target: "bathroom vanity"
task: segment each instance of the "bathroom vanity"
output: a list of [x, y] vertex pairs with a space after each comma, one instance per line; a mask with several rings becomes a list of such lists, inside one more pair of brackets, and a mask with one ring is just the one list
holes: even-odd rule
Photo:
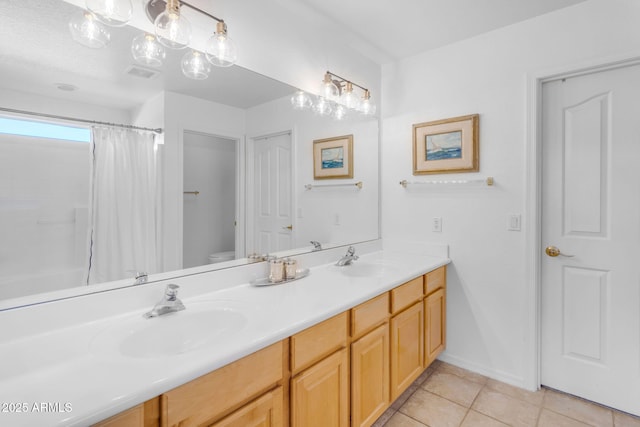
[[257, 425], [270, 426], [332, 426], [370, 426], [435, 359], [446, 345], [446, 267], [442, 266], [392, 289], [382, 294], [215, 371], [198, 378], [98, 424], [96, 426], [190, 426], [209, 425], [217, 427]]
[[[389, 249], [379, 241], [357, 246], [360, 259], [349, 266], [334, 266], [346, 248], [338, 248], [298, 257], [298, 261], [312, 270], [308, 277], [282, 285], [251, 287], [249, 278], [266, 273], [265, 265], [185, 276], [171, 282], [180, 285], [179, 295], [187, 309], [148, 320], [141, 317], [158, 301], [168, 281], [55, 302], [0, 313], [1, 320], [16, 325], [16, 329], [0, 340], [4, 363], [0, 371], [0, 401], [28, 404], [25, 413], [0, 413], [0, 424], [20, 426], [191, 426], [200, 425], [229, 426], [262, 425], [285, 426], [370, 426], [440, 353], [445, 347], [447, 250]], [[34, 413], [32, 404], [55, 403], [52, 411]]]

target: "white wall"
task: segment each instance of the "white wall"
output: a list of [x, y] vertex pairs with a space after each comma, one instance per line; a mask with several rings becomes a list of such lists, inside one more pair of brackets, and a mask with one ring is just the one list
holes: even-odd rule
[[[527, 194], [527, 76], [551, 74], [624, 57], [640, 56], [640, 2], [629, 0], [591, 0], [584, 3], [433, 51], [423, 53], [383, 67], [382, 205], [383, 237], [448, 243], [453, 262], [448, 271], [448, 348], [443, 358], [452, 362], [514, 384], [530, 387], [536, 386], [533, 348], [536, 338], [529, 327], [530, 282], [526, 268], [526, 248], [535, 242], [525, 240], [525, 232], [507, 231], [507, 213], [525, 213]], [[402, 179], [451, 179], [457, 176], [444, 175], [418, 178], [412, 176], [412, 124], [475, 113], [480, 113], [480, 172], [464, 178], [495, 176], [496, 188], [436, 189], [403, 188], [397, 184]], [[443, 217], [443, 232], [431, 233], [430, 222], [433, 217]], [[528, 218], [522, 217], [526, 228]]]
[[[296, 172], [294, 182], [294, 248], [310, 246], [310, 241], [315, 240], [325, 244], [344, 244], [378, 238], [378, 119], [358, 116], [350, 117], [343, 121], [336, 121], [331, 118], [317, 116], [309, 111], [300, 112], [292, 110], [288, 96], [247, 110], [247, 140], [284, 131], [292, 131]], [[313, 140], [353, 134], [354, 170], [354, 179], [324, 180], [313, 181]], [[353, 182], [363, 181], [363, 188], [349, 187], [305, 189], [306, 184], [322, 185]], [[340, 218], [336, 225], [336, 216]]]

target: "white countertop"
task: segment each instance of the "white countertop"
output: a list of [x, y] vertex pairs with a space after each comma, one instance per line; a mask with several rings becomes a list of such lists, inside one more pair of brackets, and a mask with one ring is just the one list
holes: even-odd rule
[[[356, 263], [383, 265], [382, 270], [373, 277], [351, 277], [342, 272], [349, 268], [326, 264], [313, 267], [308, 277], [285, 284], [263, 287], [251, 286], [247, 283], [183, 299], [186, 309], [200, 301], [223, 300], [241, 303], [250, 309], [251, 315], [245, 327], [230, 337], [217, 341], [215, 345], [174, 356], [154, 358], [130, 358], [119, 355], [115, 352], [97, 353], [91, 342], [99, 332], [126, 320], [155, 321], [140, 318], [151, 307], [32, 335], [0, 342], [0, 425], [15, 426], [83, 426], [92, 424], [136, 405], [298, 332], [427, 272], [449, 263], [447, 256], [432, 256], [394, 250], [381, 250], [360, 257]], [[211, 281], [217, 273], [213, 272], [189, 280]], [[180, 278], [172, 281], [181, 285]], [[42, 318], [39, 322], [46, 323], [48, 319]]]

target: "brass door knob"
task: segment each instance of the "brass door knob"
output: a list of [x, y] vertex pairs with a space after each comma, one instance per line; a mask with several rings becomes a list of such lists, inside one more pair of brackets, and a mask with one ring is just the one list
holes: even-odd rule
[[568, 257], [572, 257], [575, 255], [568, 255], [561, 253], [560, 249], [554, 246], [550, 246], [546, 247], [545, 252], [548, 256], [553, 257], [561, 256]]
[[293, 226], [292, 225], [281, 227], [284, 229], [292, 230], [293, 228]]

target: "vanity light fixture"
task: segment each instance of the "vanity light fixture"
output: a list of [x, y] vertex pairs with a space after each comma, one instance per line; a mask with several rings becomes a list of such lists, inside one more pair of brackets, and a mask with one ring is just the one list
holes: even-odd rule
[[131, 0], [87, 0], [85, 2], [87, 10], [94, 14], [99, 21], [107, 25], [117, 27], [126, 25], [130, 20], [133, 14], [133, 6]]
[[[191, 25], [181, 12], [181, 7], [185, 6], [200, 14], [216, 21], [216, 30], [211, 38], [206, 42], [206, 52], [190, 51], [184, 55], [181, 62], [183, 73], [186, 77], [193, 79], [203, 79], [208, 77], [211, 68], [207, 63], [220, 67], [229, 67], [237, 62], [237, 47], [228, 34], [227, 24], [223, 20], [186, 2], [177, 0], [142, 0], [147, 17], [154, 23], [155, 36], [146, 33], [134, 38], [131, 48], [134, 59], [141, 64], [160, 68], [166, 56], [163, 46], [173, 49], [184, 49], [190, 45], [192, 32]], [[69, 26], [73, 39], [86, 46], [94, 48], [104, 47], [110, 40], [110, 33], [103, 24], [114, 26], [122, 26], [128, 23], [133, 13], [132, 0], [86, 0], [86, 9], [70, 21]]]
[[[293, 108], [298, 110], [310, 108], [319, 115], [330, 116], [337, 120], [342, 120], [352, 111], [356, 111], [365, 115], [374, 115], [376, 111], [376, 107], [371, 98], [371, 94], [368, 89], [353, 82], [343, 78], [327, 70], [320, 86], [319, 94], [316, 98], [315, 102], [305, 101], [311, 97], [303, 91], [298, 91], [291, 97], [291, 101]], [[354, 90], [354, 86], [364, 91], [362, 97], [359, 97]]]
[[83, 10], [73, 16], [69, 23], [69, 28], [72, 38], [77, 42], [85, 46], [96, 49], [106, 46], [110, 41], [111, 36], [109, 32], [102, 23], [98, 21], [95, 15], [89, 11]]
[[136, 61], [144, 65], [155, 67], [160, 67], [166, 57], [166, 50], [158, 41], [155, 35], [147, 33], [143, 33], [133, 38], [131, 49], [133, 57]]

